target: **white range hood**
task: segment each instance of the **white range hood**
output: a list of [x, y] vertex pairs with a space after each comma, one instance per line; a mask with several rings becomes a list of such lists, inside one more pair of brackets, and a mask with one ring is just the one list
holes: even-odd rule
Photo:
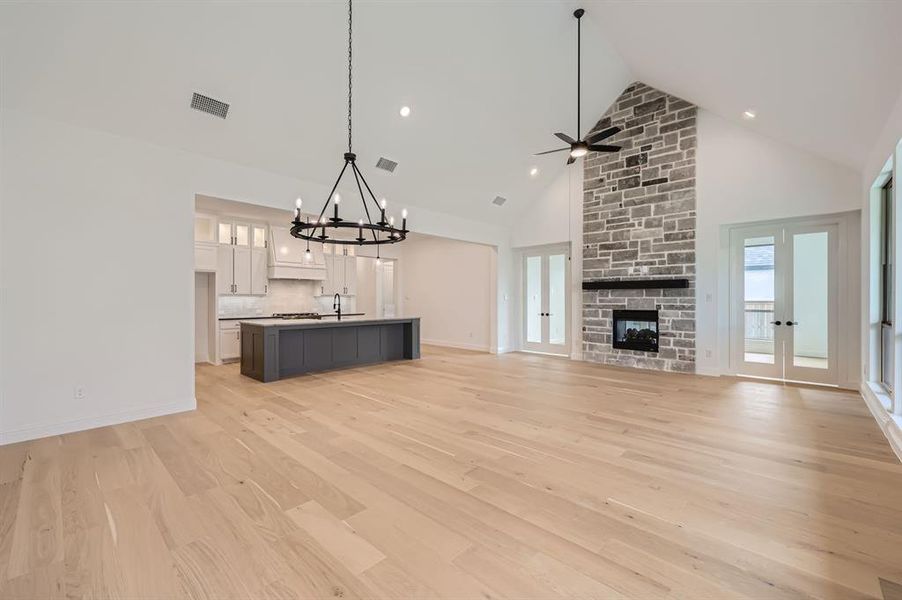
[[305, 241], [292, 237], [288, 227], [270, 226], [270, 235], [268, 269], [268, 279], [317, 280], [325, 280], [327, 276], [325, 261], [321, 243], [310, 243], [311, 260], [305, 260], [307, 245]]

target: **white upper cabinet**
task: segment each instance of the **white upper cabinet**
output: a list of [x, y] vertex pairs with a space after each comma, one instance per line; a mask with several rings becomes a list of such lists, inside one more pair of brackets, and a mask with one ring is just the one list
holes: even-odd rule
[[234, 254], [234, 273], [235, 295], [249, 295], [253, 294], [251, 285], [252, 275], [252, 252], [250, 248], [235, 246], [233, 250]]
[[218, 242], [221, 244], [233, 245], [234, 241], [233, 230], [233, 224], [228, 222], [220, 222], [218, 225]]
[[269, 263], [268, 277], [272, 279], [325, 280], [327, 273], [321, 243], [310, 243], [310, 254], [306, 254], [307, 242], [291, 236], [288, 228], [284, 227], [270, 226], [270, 241], [268, 245]]
[[266, 226], [261, 226], [256, 225], [252, 227], [252, 233], [253, 247], [257, 249], [265, 249], [268, 245], [267, 237], [266, 232]]
[[227, 218], [221, 218], [216, 228], [218, 245], [217, 262], [217, 292], [222, 295], [264, 295], [268, 293], [266, 250], [268, 243], [266, 226], [235, 222]]
[[216, 285], [218, 295], [228, 295], [234, 293], [234, 265], [233, 248], [229, 245], [220, 245], [217, 250]]
[[210, 243], [215, 243], [217, 240], [216, 236], [218, 220], [215, 216], [211, 215], [195, 213], [194, 236], [195, 242]]
[[319, 289], [320, 295], [332, 296], [336, 293], [343, 296], [348, 295], [356, 295], [357, 280], [356, 257], [352, 255], [334, 254], [325, 254], [325, 264], [327, 272], [327, 277]]
[[267, 258], [266, 249], [254, 247], [251, 251], [251, 271], [250, 293], [253, 295], [266, 295], [268, 292], [268, 281]]
[[194, 226], [195, 248], [195, 262], [194, 267], [195, 271], [208, 272], [215, 272], [217, 269], [217, 249], [216, 240], [218, 219], [214, 215], [196, 214]]
[[357, 261], [356, 256], [350, 255], [345, 257], [345, 286], [347, 295], [356, 295], [357, 291]]

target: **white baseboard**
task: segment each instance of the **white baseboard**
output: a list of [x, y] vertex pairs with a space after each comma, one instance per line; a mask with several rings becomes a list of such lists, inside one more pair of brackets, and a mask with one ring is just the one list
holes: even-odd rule
[[470, 344], [455, 342], [450, 342], [442, 340], [421, 339], [421, 344], [426, 345], [431, 345], [440, 346], [459, 349], [472, 350], [484, 352], [490, 352], [490, 348], [487, 346], [475, 344]]
[[891, 414], [886, 408], [870, 385], [865, 382], [859, 388], [866, 405], [874, 417], [887, 439], [891, 447], [901, 462], [902, 460], [902, 419]]
[[152, 407], [93, 417], [89, 417], [56, 423], [43, 424], [9, 431], [0, 431], [0, 446], [19, 442], [91, 429], [187, 411], [196, 410], [196, 398], [191, 398], [190, 400]]
[[695, 374], [704, 376], [713, 377], [719, 377], [723, 375], [718, 368], [700, 368], [696, 367]]

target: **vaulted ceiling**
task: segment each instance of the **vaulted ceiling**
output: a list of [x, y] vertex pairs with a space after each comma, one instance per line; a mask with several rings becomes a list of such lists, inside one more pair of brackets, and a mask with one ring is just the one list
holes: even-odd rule
[[743, 122], [747, 127], [836, 162], [861, 169], [902, 88], [902, 36], [898, 35], [902, 16], [902, 1], [819, 1], [785, 0], [777, 1], [671, 2], [629, 2], [595, 3], [590, 15], [626, 62], [635, 78], [695, 103], [726, 118], [739, 121], [744, 110], [752, 109], [758, 114], [753, 122]]
[[[9, 107], [320, 183], [330, 183], [337, 173], [346, 142], [346, 5], [341, 2], [267, 3], [72, 3], [0, 5], [0, 104]], [[400, 203], [501, 224], [523, 210], [563, 168], [563, 155], [535, 158], [532, 153], [558, 146], [553, 131], [575, 134], [575, 27], [572, 2], [359, 2], [355, 4], [354, 148], [373, 186]], [[853, 168], [861, 165], [902, 86], [899, 36], [892, 30], [902, 19], [899, 3], [757, 2], [692, 3], [664, 2], [587, 2], [583, 33], [583, 127], [594, 121], [629, 82], [637, 78], [738, 122], [743, 109], [755, 108], [759, 118], [744, 125]], [[231, 103], [228, 119], [220, 120], [188, 109], [193, 90]], [[400, 163], [393, 176], [372, 169], [380, 155]], [[490, 204], [496, 194], [510, 199], [503, 208]], [[403, 104], [413, 109], [408, 119], [397, 114]], [[538, 177], [528, 175], [532, 165], [540, 168]]]

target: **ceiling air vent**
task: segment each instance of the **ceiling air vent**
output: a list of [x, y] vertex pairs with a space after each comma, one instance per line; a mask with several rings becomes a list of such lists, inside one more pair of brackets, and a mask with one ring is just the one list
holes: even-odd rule
[[380, 157], [375, 166], [378, 168], [388, 172], [393, 173], [399, 163], [383, 157]]
[[505, 198], [500, 196], [496, 196], [492, 201], [493, 204], [497, 206], [501, 206], [508, 200]]
[[229, 104], [220, 101], [195, 92], [192, 97], [191, 108], [225, 119], [228, 113], [229, 108]]

